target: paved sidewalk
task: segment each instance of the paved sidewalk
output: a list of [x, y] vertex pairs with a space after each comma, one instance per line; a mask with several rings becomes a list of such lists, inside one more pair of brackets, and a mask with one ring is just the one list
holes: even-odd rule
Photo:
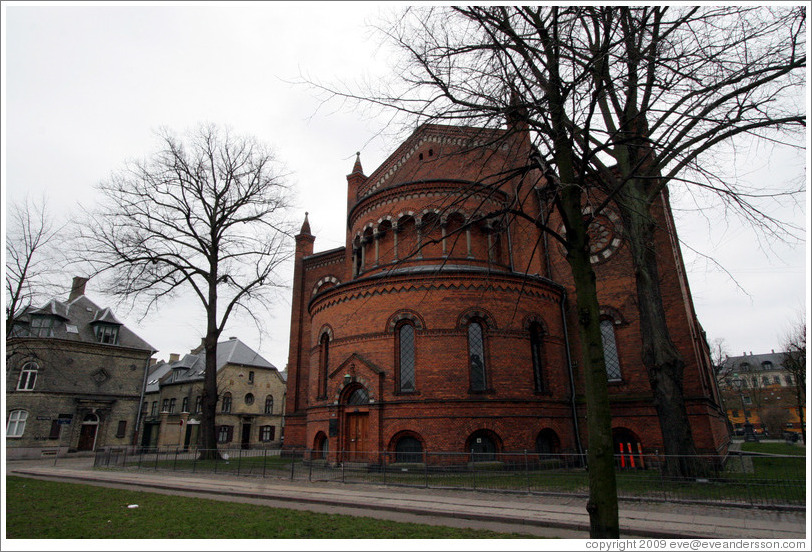
[[[165, 472], [92, 469], [92, 458], [52, 461], [8, 461], [6, 467], [7, 474], [144, 490], [311, 510], [462, 527], [474, 527], [522, 533], [532, 536], [546, 536], [567, 538], [587, 538], [589, 524], [583, 498], [386, 487], [369, 485], [329, 483], [313, 483], [221, 475], [200, 475]], [[802, 539], [806, 537], [805, 512], [784, 512], [745, 508], [717, 507], [667, 503], [622, 501], [620, 505], [620, 524], [622, 537], [697, 538], [737, 539], [747, 538]]]

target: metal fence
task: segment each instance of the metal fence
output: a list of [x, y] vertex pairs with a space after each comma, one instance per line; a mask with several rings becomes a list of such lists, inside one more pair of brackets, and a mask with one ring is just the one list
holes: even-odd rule
[[[219, 454], [206, 455], [206, 450], [163, 449], [133, 451], [125, 449], [108, 449], [97, 453], [93, 466], [100, 468], [116, 468], [277, 478], [298, 481], [356, 483], [392, 486], [586, 496], [588, 492], [588, 467], [585, 454], [541, 454], [533, 452], [499, 453], [454, 453], [340, 452], [324, 458], [321, 451], [219, 449]], [[629, 499], [801, 509], [805, 508], [806, 470], [805, 456], [788, 456], [732, 452], [726, 456], [669, 457], [656, 453], [619, 454], [615, 456], [618, 497]], [[691, 477], [671, 476], [669, 468], [676, 463], [689, 466]]]

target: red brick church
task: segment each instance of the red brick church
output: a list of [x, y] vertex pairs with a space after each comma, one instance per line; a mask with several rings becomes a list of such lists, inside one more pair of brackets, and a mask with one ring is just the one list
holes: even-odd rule
[[[541, 199], [535, 191], [544, 181], [511, 171], [527, 162], [527, 142], [499, 130], [424, 124], [367, 177], [358, 158], [348, 177], [346, 246], [316, 253], [307, 215], [296, 240], [296, 247], [286, 405], [285, 448], [310, 450], [329, 459], [380, 459], [379, 453], [460, 452], [498, 453], [520, 451], [581, 452], [586, 444], [584, 394], [574, 310], [574, 288], [562, 248], [532, 223], [541, 213]], [[647, 374], [643, 366], [633, 272], [620, 221], [610, 208], [594, 222], [593, 262], [597, 278], [615, 440], [647, 451], [663, 448]], [[696, 446], [702, 452], [720, 452], [727, 446], [728, 434], [702, 328], [696, 318], [667, 197], [663, 193], [657, 214], [662, 228], [657, 241], [665, 305], [673, 338], [686, 361], [684, 388]], [[506, 205], [518, 206], [530, 218], [482, 219], [482, 214], [500, 211]], [[547, 224], [558, 227], [553, 215]]]

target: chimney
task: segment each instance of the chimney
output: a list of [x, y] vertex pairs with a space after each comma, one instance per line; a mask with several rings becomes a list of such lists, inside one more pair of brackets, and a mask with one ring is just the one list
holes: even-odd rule
[[774, 349], [771, 349], [772, 354], [776, 353], [775, 352]]
[[179, 361], [179, 354], [177, 353], [170, 353], [169, 358], [169, 362], [175, 362]]
[[158, 361], [158, 359], [153, 357], [151, 358], [150, 359], [150, 367], [152, 367], [156, 365]]
[[68, 300], [69, 302], [74, 300], [79, 297], [85, 294], [85, 288], [88, 278], [80, 277], [77, 276], [73, 278], [71, 290]]
[[205, 349], [205, 338], [201, 338], [200, 344], [195, 348], [191, 350], [190, 354], [196, 355], [204, 351]]

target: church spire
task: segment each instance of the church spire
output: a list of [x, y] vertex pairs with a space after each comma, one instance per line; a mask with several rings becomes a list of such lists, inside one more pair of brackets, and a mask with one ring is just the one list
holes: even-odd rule
[[363, 170], [360, 159], [360, 152], [356, 152], [356, 159], [351, 174], [353, 174], [357, 173], [363, 175]]
[[312, 235], [310, 226], [308, 218], [308, 212], [305, 213], [305, 218], [300, 231], [300, 235]]

